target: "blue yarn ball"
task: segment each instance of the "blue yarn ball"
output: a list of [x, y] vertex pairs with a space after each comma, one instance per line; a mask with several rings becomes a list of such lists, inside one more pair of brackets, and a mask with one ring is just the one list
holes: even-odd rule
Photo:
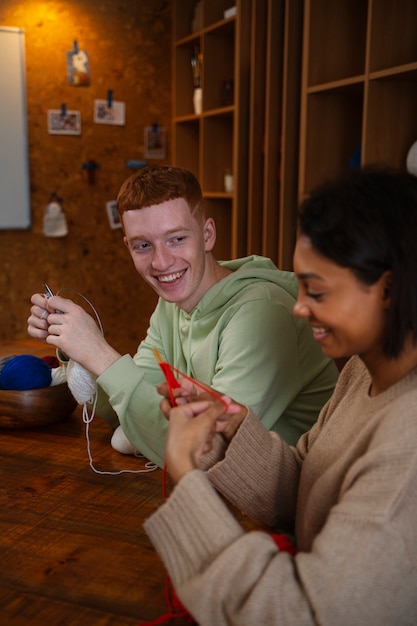
[[36, 389], [50, 386], [52, 378], [51, 368], [45, 361], [38, 357], [25, 354], [16, 356], [9, 360], [2, 368], [0, 372], [0, 389], [7, 390], [21, 390]]

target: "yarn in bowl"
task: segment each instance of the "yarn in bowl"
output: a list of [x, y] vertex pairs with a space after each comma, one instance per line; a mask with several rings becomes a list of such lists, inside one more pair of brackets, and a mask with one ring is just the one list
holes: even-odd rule
[[3, 357], [0, 361], [0, 428], [15, 429], [33, 428], [48, 425], [68, 418], [76, 408], [77, 403], [70, 391], [66, 382], [53, 382], [60, 379], [53, 375], [54, 371], [47, 359], [43, 359], [30, 355], [17, 355], [19, 356]]

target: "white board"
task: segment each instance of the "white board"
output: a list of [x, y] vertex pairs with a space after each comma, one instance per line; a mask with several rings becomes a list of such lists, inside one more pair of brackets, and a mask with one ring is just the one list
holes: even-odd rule
[[27, 121], [26, 92], [25, 61], [25, 37], [23, 29], [0, 26], [0, 229], [27, 229], [31, 226]]

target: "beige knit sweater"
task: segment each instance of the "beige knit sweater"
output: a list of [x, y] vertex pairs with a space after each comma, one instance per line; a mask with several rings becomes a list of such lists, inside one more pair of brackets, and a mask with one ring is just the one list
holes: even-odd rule
[[[210, 626], [255, 626], [321, 624], [327, 626], [397, 626], [417, 624], [417, 369], [376, 398], [369, 396], [370, 376], [358, 357], [353, 357], [343, 370], [333, 396], [324, 408], [316, 425], [292, 448], [264, 428], [250, 411], [228, 449], [216, 451], [220, 460], [207, 472], [193, 470], [181, 480], [167, 502], [145, 522], [145, 528], [166, 566], [179, 596], [199, 624]], [[295, 521], [298, 554], [294, 557], [279, 551], [268, 534], [256, 531], [245, 533], [218, 496], [212, 484], [245, 513], [275, 527]]]

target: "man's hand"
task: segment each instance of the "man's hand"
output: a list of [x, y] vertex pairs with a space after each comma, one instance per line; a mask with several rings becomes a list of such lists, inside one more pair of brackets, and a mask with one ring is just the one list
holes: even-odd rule
[[121, 356], [118, 352], [109, 345], [104, 338], [94, 319], [80, 306], [68, 299], [57, 296], [51, 296], [48, 300], [41, 294], [34, 294], [31, 299], [32, 304], [30, 317], [28, 319], [28, 332], [31, 337], [41, 340], [60, 349], [67, 356], [80, 364], [97, 377]]

